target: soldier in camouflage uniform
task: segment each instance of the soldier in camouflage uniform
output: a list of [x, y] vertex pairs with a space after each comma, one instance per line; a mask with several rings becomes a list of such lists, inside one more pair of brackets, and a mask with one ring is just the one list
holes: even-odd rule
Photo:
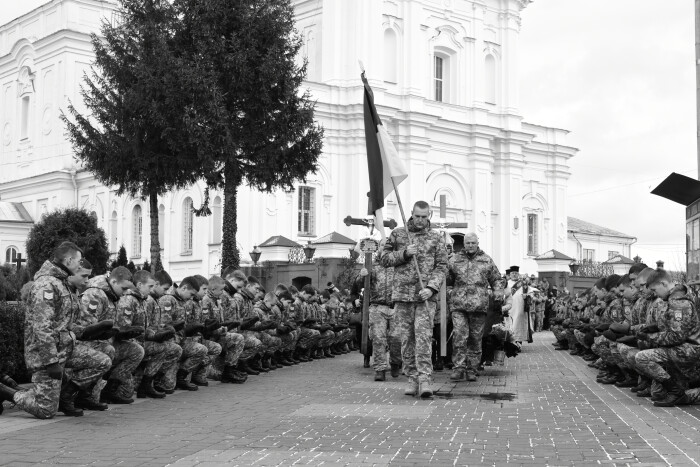
[[270, 323], [267, 329], [261, 332], [265, 333], [280, 341], [277, 349], [266, 364], [273, 368], [281, 368], [284, 366], [289, 366], [293, 364], [281, 355], [284, 349], [289, 347], [290, 341], [293, 341], [293, 337], [282, 324], [282, 319], [281, 310], [277, 307], [278, 299], [274, 292], [269, 292], [264, 295], [263, 300], [255, 303], [253, 312], [259, 319], [259, 323]]
[[185, 303], [186, 315], [192, 318], [189, 322], [201, 324], [203, 328], [200, 334], [192, 337], [207, 348], [207, 357], [199, 367], [192, 372], [191, 382], [199, 386], [208, 386], [207, 375], [210, 371], [212, 363], [221, 353], [222, 349], [221, 345], [211, 338], [210, 332], [220, 331], [221, 324], [203, 315], [201, 303], [202, 298], [207, 294], [209, 285], [207, 279], [200, 275], [194, 275], [193, 278], [197, 281], [199, 288], [197, 292]]
[[237, 369], [239, 359], [244, 350], [245, 340], [243, 335], [227, 330], [241, 324], [236, 322], [227, 322], [224, 318], [224, 311], [221, 303], [221, 299], [226, 283], [220, 276], [212, 276], [209, 280], [209, 289], [201, 301], [202, 316], [205, 322], [218, 324], [218, 329], [209, 331], [209, 339], [214, 341], [221, 345], [222, 351], [212, 362], [209, 375], [212, 379], [218, 379], [225, 383], [232, 383], [243, 384], [247, 379], [247, 374]]
[[[393, 289], [392, 298], [401, 333], [403, 370], [409, 376], [409, 383], [405, 395], [432, 396], [432, 363], [431, 359], [432, 341], [432, 330], [438, 292], [444, 280], [447, 267], [447, 251], [444, 238], [440, 233], [431, 229], [429, 219], [431, 212], [429, 205], [423, 201], [418, 201], [414, 206], [406, 227], [410, 233], [410, 238], [405, 228], [398, 228], [393, 230], [382, 251], [381, 262], [384, 267], [394, 267], [395, 284]], [[420, 289], [414, 257], [417, 261], [424, 288]]]
[[196, 294], [199, 289], [199, 283], [194, 277], [188, 276], [183, 279], [177, 287], [173, 286], [158, 301], [166, 323], [171, 325], [177, 330], [176, 341], [182, 349], [182, 355], [180, 359], [180, 363], [175, 376], [176, 380], [172, 380], [172, 372], [166, 373], [162, 379], [163, 389], [170, 390], [175, 387], [195, 392], [199, 387], [187, 380], [189, 374], [201, 366], [207, 359], [208, 348], [199, 342], [201, 336], [200, 332], [204, 326], [194, 321], [194, 316], [188, 314], [185, 306], [192, 296]]
[[257, 375], [261, 373], [250, 366], [262, 350], [262, 342], [251, 334], [245, 334], [240, 327], [243, 320], [239, 313], [239, 309], [235, 304], [233, 298], [239, 289], [243, 288], [247, 281], [247, 277], [239, 270], [232, 268], [228, 268], [224, 273], [225, 285], [220, 300], [225, 322], [236, 323], [228, 329], [244, 336], [244, 348], [238, 360], [238, 371], [250, 375]]
[[286, 359], [294, 364], [300, 363], [302, 361], [295, 358], [295, 353], [301, 330], [296, 324], [293, 318], [292, 310], [294, 299], [287, 289], [280, 290], [280, 285], [275, 292], [278, 298], [282, 319], [282, 324], [284, 328], [283, 332], [287, 332], [289, 337], [287, 340], [283, 339], [283, 351]]
[[297, 295], [293, 307], [292, 317], [301, 330], [297, 344], [299, 351], [299, 359], [304, 362], [312, 360], [314, 358], [313, 354], [320, 338], [320, 332], [312, 327], [313, 318], [308, 301], [315, 293], [314, 288], [309, 285], [305, 285]]
[[477, 235], [469, 232], [464, 238], [464, 248], [452, 256], [448, 262], [447, 284], [453, 286], [450, 298], [450, 305], [453, 327], [453, 370], [450, 379], [454, 381], [477, 381], [476, 371], [481, 359], [483, 331], [489, 304], [489, 287], [493, 291], [494, 301], [501, 302], [503, 298], [501, 275], [492, 259], [480, 249]]
[[336, 356], [330, 351], [330, 347], [335, 341], [335, 333], [330, 329], [331, 327], [328, 323], [329, 320], [324, 307], [320, 304], [321, 294], [319, 290], [315, 288], [315, 294], [309, 298], [309, 308], [311, 312], [311, 317], [316, 320], [315, 328], [320, 332], [320, 338], [317, 344], [317, 358], [333, 358]]
[[92, 278], [88, 283], [88, 287], [81, 297], [81, 301], [90, 314], [96, 316], [98, 321], [110, 320], [114, 323], [116, 334], [111, 340], [115, 353], [107, 384], [103, 390], [101, 400], [108, 403], [126, 404], [134, 402], [130, 395], [133, 391], [133, 373], [143, 359], [144, 353], [143, 347], [132, 339], [136, 335], [136, 330], [132, 329], [131, 319], [118, 312], [117, 304], [121, 296], [128, 290], [134, 288], [131, 271], [121, 266], [114, 269], [108, 277], [103, 275]]
[[[401, 339], [392, 300], [392, 289], [394, 281], [394, 267], [385, 268], [380, 264], [373, 264], [371, 273], [365, 268], [361, 269], [357, 281], [364, 282], [366, 276], [370, 274], [369, 307], [369, 336], [372, 346], [372, 351], [374, 358], [373, 365], [375, 372], [374, 381], [386, 381], [386, 370], [390, 370], [393, 378], [400, 376], [402, 363], [401, 358]], [[389, 352], [389, 361], [387, 361], [387, 348]], [[380, 242], [380, 249], [385, 245]]]
[[129, 320], [131, 325], [143, 327], [143, 334], [136, 337], [136, 341], [144, 348], [144, 358], [140, 366], [139, 375], [140, 382], [134, 382], [138, 388], [138, 397], [165, 398], [165, 393], [154, 388], [153, 381], [156, 375], [163, 367], [170, 368], [178, 362], [182, 354], [182, 349], [173, 342], [175, 329], [162, 329], [159, 321], [152, 322], [151, 317], [155, 312], [155, 302], [151, 296], [155, 283], [153, 276], [150, 272], [144, 270], [135, 272], [133, 278], [136, 288], [127, 291], [120, 299], [118, 303], [118, 315], [123, 316], [125, 322]]
[[[89, 388], [109, 369], [110, 361], [108, 357], [85, 346], [75, 346], [76, 339], [74, 333], [68, 330], [80, 311], [77, 298], [67, 287], [67, 278], [79, 271], [82, 252], [74, 243], [64, 242], [54, 252], [53, 261], [46, 261], [35, 275], [28, 301], [30, 312], [25, 315], [25, 359], [28, 370], [32, 372], [34, 387], [26, 391], [20, 391], [0, 383], [0, 404], [5, 400], [13, 402], [21, 409], [41, 419], [51, 419], [59, 409], [70, 415], [82, 415], [82, 411], [76, 410], [73, 403], [79, 391]], [[64, 367], [73, 368], [72, 380], [66, 381], [62, 389], [62, 381], [64, 377]]]
[[683, 388], [669, 374], [664, 367], [673, 364], [681, 366], [697, 362], [700, 358], [700, 322], [693, 301], [688, 298], [687, 289], [683, 286], [675, 287], [670, 276], [666, 271], [659, 269], [649, 277], [647, 284], [664, 303], [665, 307], [657, 317], [658, 332], [650, 332], [638, 331], [636, 337], [650, 349], [643, 350], [636, 354], [635, 359], [638, 369], [649, 377], [660, 383], [666, 391], [667, 396], [664, 400], [653, 402], [657, 406], [666, 407], [685, 404], [688, 402]]

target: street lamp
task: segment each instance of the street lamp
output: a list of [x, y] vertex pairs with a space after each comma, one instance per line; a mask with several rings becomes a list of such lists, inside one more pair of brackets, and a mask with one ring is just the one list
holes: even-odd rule
[[257, 266], [257, 263], [261, 255], [262, 251], [262, 250], [256, 245], [252, 251], [249, 254], [254, 263], [254, 266]]
[[307, 245], [303, 248], [304, 253], [307, 260], [307, 261], [311, 261], [314, 255], [316, 248], [311, 243], [311, 241], [308, 241]]
[[570, 268], [572, 275], [574, 275], [575, 276], [577, 272], [581, 265], [575, 262], [574, 262], [569, 265], [569, 269]]
[[356, 261], [357, 259], [360, 255], [360, 253], [355, 250], [355, 247], [349, 247], [350, 257], [352, 261]]

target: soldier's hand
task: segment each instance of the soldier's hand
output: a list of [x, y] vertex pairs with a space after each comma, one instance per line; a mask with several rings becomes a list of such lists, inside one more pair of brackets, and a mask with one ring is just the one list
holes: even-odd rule
[[647, 341], [649, 337], [647, 333], [642, 331], [638, 331], [636, 334], [637, 339], [643, 340]]
[[154, 334], [153, 341], [156, 342], [161, 343], [168, 339], [169, 339], [175, 336], [175, 332], [172, 328], [170, 329], [166, 329], [158, 332]]
[[419, 293], [420, 298], [424, 301], [428, 300], [433, 296], [433, 292], [432, 290], [428, 288], [423, 288]]
[[659, 332], [659, 328], [657, 324], [649, 324], [651, 325], [647, 325], [641, 329], [645, 332], [648, 333], [655, 333]]
[[363, 267], [360, 271], [360, 273], [359, 273], [361, 277], [367, 277], [365, 276], [369, 275], [369, 271], [367, 269]]
[[417, 249], [416, 245], [412, 244], [411, 244], [406, 247], [405, 254], [408, 258], [415, 256], [417, 253]]
[[113, 322], [110, 320], [105, 320], [89, 325], [85, 327], [81, 336], [81, 340], [91, 340], [98, 336], [104, 332], [110, 330], [113, 326]]
[[63, 369], [61, 365], [57, 362], [46, 366], [45, 370], [50, 378], [56, 380], [62, 380], [63, 374]]
[[190, 337], [204, 330], [204, 325], [200, 323], [190, 323], [185, 326], [185, 328], [184, 332], [186, 337]]

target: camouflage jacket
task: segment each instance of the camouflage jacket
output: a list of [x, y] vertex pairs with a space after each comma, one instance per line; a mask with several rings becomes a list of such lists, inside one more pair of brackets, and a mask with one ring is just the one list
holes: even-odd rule
[[668, 347], [677, 346], [686, 343], [690, 343], [696, 345], [700, 345], [700, 324], [695, 306], [692, 300], [680, 289], [674, 289], [666, 301], [667, 305], [662, 313], [659, 314], [657, 324], [659, 328], [659, 332], [650, 334], [648, 340], [652, 345], [660, 347]]
[[297, 322], [302, 322], [307, 319], [313, 318], [312, 313], [310, 309], [310, 304], [306, 301], [297, 296], [297, 297], [293, 305], [294, 309], [293, 313], [293, 317], [289, 318]]
[[108, 281], [107, 276], [101, 275], [93, 278], [88, 281], [87, 288], [81, 296], [81, 300], [88, 313], [96, 318], [96, 321], [113, 320], [114, 326], [118, 327], [117, 316], [117, 305], [119, 298], [113, 290]]
[[203, 323], [206, 318], [202, 314], [203, 310], [201, 305], [201, 301], [198, 296], [194, 296], [185, 302], [185, 308], [186, 314], [188, 318], [188, 322]]
[[[392, 306], [392, 294], [394, 278], [394, 267], [385, 268], [380, 264], [373, 264], [370, 275], [370, 304]], [[364, 286], [365, 278], [359, 275], [356, 279], [357, 289], [359, 290]]]
[[155, 332], [163, 329], [165, 325], [170, 325], [172, 321], [170, 314], [165, 314], [158, 302], [154, 297], [149, 295], [144, 302], [144, 307], [149, 328]]
[[233, 297], [238, 292], [233, 288], [229, 282], [226, 282], [225, 290], [223, 292], [220, 298], [220, 304], [223, 314], [225, 321], [241, 321], [241, 317], [237, 314], [238, 310], [234, 305]]
[[625, 298], [621, 298], [623, 310], [624, 321], [631, 324], [632, 320], [632, 310], [639, 294], [636, 294], [631, 301]]
[[178, 294], [176, 288], [172, 287], [158, 300], [158, 305], [160, 306], [164, 319], [162, 320], [168, 324], [183, 321], [189, 323], [192, 317], [187, 315], [187, 312], [185, 307], [186, 303]]
[[222, 296], [216, 298], [210, 291], [201, 299], [201, 314], [205, 320], [210, 319], [215, 319], [222, 323], [227, 321], [224, 318], [224, 311], [222, 305]]
[[464, 249], [451, 257], [448, 263], [447, 284], [453, 286], [449, 304], [450, 312], [487, 313], [489, 304], [489, 285], [493, 291], [494, 297], [503, 298], [503, 286], [501, 280], [501, 275], [492, 259], [479, 248], [473, 255], [469, 255]]
[[[417, 272], [415, 268], [413, 259], [406, 256], [406, 248], [410, 243], [405, 228], [396, 228], [392, 232], [384, 246], [381, 256], [381, 262], [384, 267], [394, 267], [394, 283], [392, 295], [392, 302], [421, 302], [419, 294], [420, 289]], [[413, 220], [409, 219], [407, 225], [410, 232], [412, 243], [418, 248], [416, 257], [424, 286], [433, 290], [432, 301], [436, 301], [447, 270], [447, 252], [443, 235], [429, 227], [420, 230], [415, 227]]]
[[64, 268], [47, 260], [35, 275], [28, 301], [28, 310], [32, 311], [25, 314], [25, 359], [27, 367], [30, 371], [34, 372], [54, 363], [65, 361], [67, 348], [74, 342], [74, 335], [69, 330], [71, 323], [79, 318], [80, 310], [77, 297], [69, 291], [66, 280], [70, 273]]
[[[257, 316], [255, 312], [255, 296], [243, 287], [242, 289], [233, 296], [232, 307], [236, 310], [235, 314], [240, 317], [241, 321]], [[260, 323], [258, 322], [247, 330], [251, 331], [259, 331]]]
[[642, 295], [638, 292], [636, 295], [636, 299], [633, 304], [630, 311], [630, 328], [633, 332], [637, 330], [646, 324], [646, 316], [648, 308], [651, 303], [647, 296]]
[[144, 333], [136, 339], [143, 343], [145, 333], [149, 332], [149, 339], [156, 333], [148, 329], [148, 320], [145, 306], [146, 301], [137, 290], [129, 289], [125, 293], [119, 300], [117, 304], [117, 318], [113, 324], [118, 327], [131, 325], [136, 326], [140, 326], [144, 329]]
[[259, 302], [254, 305], [253, 314], [259, 317], [260, 321], [273, 321], [277, 322], [276, 318], [272, 309], [267, 306], [264, 302]]

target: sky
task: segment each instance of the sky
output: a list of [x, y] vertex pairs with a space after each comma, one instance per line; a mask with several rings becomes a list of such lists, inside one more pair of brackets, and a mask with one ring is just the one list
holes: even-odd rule
[[[697, 179], [694, 44], [694, 2], [677, 0], [660, 3], [648, 0], [537, 0], [523, 10], [520, 40], [520, 110], [526, 121], [570, 130], [568, 143], [581, 151], [569, 162], [572, 172], [568, 192], [568, 215], [626, 233], [639, 239], [632, 247], [632, 256], [639, 254], [648, 265], [662, 259], [668, 269], [685, 270], [685, 234], [684, 207], [650, 193], [672, 170]], [[48, 1], [44, 0], [0, 0], [0, 25]]]
[[520, 110], [526, 121], [569, 130], [568, 143], [581, 151], [569, 161], [572, 173], [568, 190], [568, 215], [635, 236], [639, 240], [632, 247], [632, 256], [639, 254], [648, 265], [662, 259], [668, 269], [685, 270], [685, 207], [649, 193], [673, 170], [697, 179], [694, 3], [686, 1], [655, 2], [648, 0], [537, 0], [523, 10], [520, 40]]

